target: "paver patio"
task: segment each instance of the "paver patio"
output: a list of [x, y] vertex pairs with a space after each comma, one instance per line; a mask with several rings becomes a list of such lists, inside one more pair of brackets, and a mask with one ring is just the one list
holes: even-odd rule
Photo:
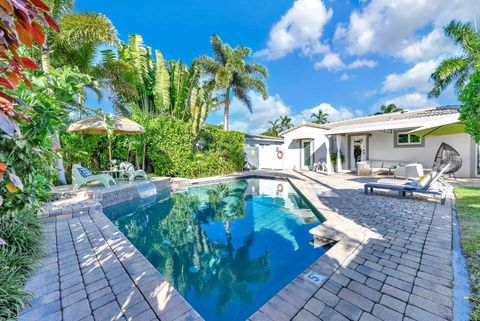
[[[319, 286], [308, 284], [290, 291], [288, 287], [266, 304], [252, 316], [251, 320], [363, 320], [416, 320], [421, 321], [452, 320], [453, 312], [452, 233], [452, 218], [451, 203], [441, 206], [439, 202], [392, 196], [363, 195], [363, 184], [366, 179], [348, 175], [325, 176], [320, 174], [286, 172], [296, 186], [323, 212], [327, 209], [352, 226], [356, 225], [376, 238], [364, 237], [361, 242], [345, 251], [335, 245], [329, 252], [346, 254], [346, 258], [327, 267], [317, 266], [312, 268], [331, 271], [327, 280]], [[199, 316], [124, 237], [117, 238], [120, 233], [101, 212], [44, 224], [49, 248], [40, 268], [28, 285], [36, 297], [22, 315], [21, 320], [202, 320]], [[350, 226], [346, 222], [342, 229], [349, 231]]]

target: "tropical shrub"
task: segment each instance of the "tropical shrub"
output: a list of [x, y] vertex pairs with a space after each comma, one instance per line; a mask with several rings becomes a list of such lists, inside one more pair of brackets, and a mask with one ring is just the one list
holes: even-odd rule
[[470, 76], [468, 84], [464, 88], [460, 93], [459, 99], [462, 104], [460, 108], [460, 119], [464, 122], [465, 126], [465, 131], [471, 135], [477, 143], [480, 143], [480, 69], [478, 69]]
[[242, 170], [245, 162], [244, 151], [245, 137], [242, 132], [234, 131], [226, 131], [221, 128], [221, 126], [211, 125], [206, 125], [202, 130], [200, 134], [199, 139], [203, 141], [204, 146], [203, 150], [207, 161], [212, 156], [217, 160], [211, 160], [212, 170], [215, 172], [208, 175], [194, 175], [197, 176], [206, 176], [228, 174], [228, 173], [237, 172]]
[[173, 117], [167, 116], [158, 116], [150, 121], [145, 133], [147, 141], [147, 156], [152, 163], [155, 174], [163, 176], [175, 176], [188, 177], [191, 173], [191, 166], [193, 158], [192, 146], [193, 136], [189, 124], [181, 121]]
[[112, 50], [102, 50], [103, 60], [96, 72], [98, 76], [106, 86], [110, 88], [114, 108], [119, 112], [125, 115], [129, 115], [133, 112], [146, 114], [151, 118], [161, 115], [168, 115], [189, 123], [195, 135], [200, 129], [209, 113], [218, 104], [213, 94], [213, 89], [202, 84], [202, 74], [197, 62], [193, 62], [190, 68], [180, 60], [175, 60], [166, 61], [159, 50], [155, 50], [156, 62], [153, 57], [152, 48], [144, 45], [143, 38], [139, 35], [131, 34], [127, 44], [118, 45], [118, 55]]

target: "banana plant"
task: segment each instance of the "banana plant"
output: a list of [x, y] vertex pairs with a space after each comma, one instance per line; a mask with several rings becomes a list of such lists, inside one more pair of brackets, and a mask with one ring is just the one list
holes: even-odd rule
[[159, 50], [155, 50], [155, 60], [153, 57], [151, 48], [144, 45], [141, 35], [130, 35], [128, 43], [119, 45], [117, 54], [112, 50], [106, 50], [102, 51], [103, 61], [98, 70], [98, 78], [103, 80], [112, 93], [111, 98], [115, 109], [123, 114], [129, 114], [134, 110], [139, 109], [150, 117], [154, 117], [161, 114], [171, 116], [191, 124], [193, 133], [198, 132], [208, 116], [209, 112], [218, 105], [213, 96], [213, 89], [208, 88], [202, 81], [202, 71], [197, 61], [189, 67], [180, 60], [173, 60], [167, 61]]

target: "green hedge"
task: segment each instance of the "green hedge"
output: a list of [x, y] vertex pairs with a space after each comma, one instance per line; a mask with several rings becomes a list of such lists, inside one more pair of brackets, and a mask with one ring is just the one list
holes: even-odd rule
[[150, 121], [146, 129], [147, 149], [147, 155], [153, 165], [154, 173], [161, 176], [176, 176], [187, 177], [191, 175], [191, 166], [193, 158], [192, 147], [193, 136], [189, 124], [168, 116], [160, 116]]
[[[206, 125], [201, 131], [198, 137], [194, 137], [189, 124], [170, 116], [159, 116], [153, 119], [148, 119], [142, 115], [135, 114], [131, 117], [145, 128], [145, 133], [138, 135], [114, 135], [112, 139], [112, 157], [120, 162], [128, 159], [139, 168], [143, 162], [143, 151], [146, 150], [146, 171], [161, 176], [185, 177], [189, 178], [222, 175], [240, 171], [244, 168], [244, 133], [236, 131], [224, 131], [220, 126]], [[106, 135], [89, 135], [69, 134], [65, 133], [62, 137], [64, 156], [68, 178], [71, 177], [71, 164], [79, 163], [95, 172], [108, 168], [108, 143]], [[204, 147], [199, 149], [198, 145]]]
[[200, 134], [199, 141], [204, 143], [204, 150], [195, 154], [194, 163], [192, 167], [192, 177], [201, 177], [223, 175], [243, 170], [244, 160], [244, 146], [245, 140], [243, 132], [233, 131], [224, 131], [220, 126], [210, 125], [206, 125]]

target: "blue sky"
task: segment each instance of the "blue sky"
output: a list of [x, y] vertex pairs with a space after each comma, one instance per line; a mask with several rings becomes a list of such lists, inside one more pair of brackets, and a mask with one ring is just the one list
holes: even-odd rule
[[[452, 88], [436, 100], [428, 100], [426, 94], [431, 86], [429, 76], [441, 59], [458, 53], [457, 48], [443, 36], [442, 27], [453, 19], [473, 22], [476, 15], [480, 20], [480, 7], [476, 0], [362, 0], [357, 1], [337, 0], [259, 0], [253, 1], [143, 0], [134, 2], [125, 0], [107, 1], [77, 0], [77, 11], [95, 11], [107, 15], [117, 28], [121, 40], [126, 41], [130, 33], [140, 33], [148, 46], [161, 50], [167, 59], [181, 59], [187, 63], [202, 54], [211, 54], [209, 38], [214, 32], [233, 46], [240, 44], [250, 47], [254, 53], [252, 59], [265, 65], [269, 71], [268, 85], [270, 97], [264, 102], [256, 93], [250, 93], [254, 103], [252, 115], [237, 100], [233, 103], [230, 123], [231, 128], [251, 132], [259, 132], [267, 128], [267, 122], [281, 115], [289, 115], [296, 124], [309, 119], [311, 113], [321, 109], [328, 113], [331, 121], [372, 114], [383, 104], [393, 102], [407, 110], [456, 103], [455, 95]], [[111, 111], [109, 102], [90, 99], [88, 104], [93, 107], [101, 106]], [[209, 117], [208, 122], [219, 123], [223, 120], [219, 110]]]

